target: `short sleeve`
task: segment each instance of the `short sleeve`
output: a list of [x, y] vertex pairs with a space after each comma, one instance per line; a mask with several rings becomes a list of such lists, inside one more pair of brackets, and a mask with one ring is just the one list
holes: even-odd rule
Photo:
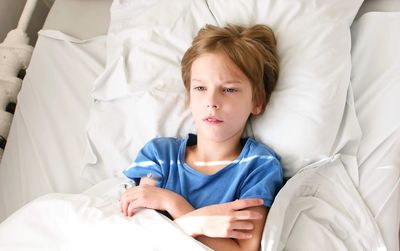
[[283, 185], [283, 179], [282, 170], [279, 160], [272, 156], [270, 156], [259, 163], [256, 167], [251, 170], [242, 184], [239, 195], [240, 199], [249, 198], [260, 198], [264, 200], [264, 205], [267, 207], [271, 207], [273, 201], [278, 192]]
[[[152, 140], [145, 145], [139, 152], [135, 160], [132, 165], [127, 168], [123, 171], [123, 174], [130, 179], [134, 180], [137, 185], [141, 178], [146, 176], [151, 173], [154, 177], [159, 177], [161, 181], [163, 176], [157, 150], [157, 146], [154, 140]], [[159, 181], [157, 186], [160, 186]]]

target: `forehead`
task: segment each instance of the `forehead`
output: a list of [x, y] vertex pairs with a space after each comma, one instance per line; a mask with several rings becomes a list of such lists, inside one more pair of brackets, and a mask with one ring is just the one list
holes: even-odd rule
[[236, 80], [246, 81], [248, 80], [245, 74], [241, 70], [225, 53], [221, 52], [210, 52], [202, 54], [197, 58], [194, 61], [191, 67], [191, 78], [199, 79], [211, 77], [215, 77], [225, 81], [237, 79]]

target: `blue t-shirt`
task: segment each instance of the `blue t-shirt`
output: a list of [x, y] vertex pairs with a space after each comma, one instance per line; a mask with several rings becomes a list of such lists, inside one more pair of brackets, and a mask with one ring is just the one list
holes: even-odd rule
[[175, 192], [181, 195], [195, 208], [199, 208], [210, 205], [223, 203], [246, 198], [260, 198], [264, 200], [264, 205], [270, 207], [277, 193], [283, 184], [282, 170], [277, 155], [269, 148], [251, 138], [241, 139], [243, 148], [239, 156], [231, 163], [212, 175], [206, 175], [192, 168], [185, 163], [185, 154], [186, 146], [196, 145], [198, 136], [191, 134], [185, 139], [170, 138], [166, 137], [153, 139], [142, 148], [132, 166], [123, 171], [126, 176], [136, 182], [141, 178], [150, 173], [159, 178], [158, 186]]

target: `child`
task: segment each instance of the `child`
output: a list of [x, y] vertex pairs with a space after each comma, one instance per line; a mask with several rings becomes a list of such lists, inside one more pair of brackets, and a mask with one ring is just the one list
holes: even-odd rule
[[249, 116], [262, 114], [278, 79], [278, 62], [276, 54], [276, 42], [272, 31], [267, 26], [257, 25], [247, 28], [235, 25], [229, 25], [224, 28], [208, 25], [201, 29], [182, 59], [182, 75], [192, 113], [196, 126], [196, 135], [190, 134], [186, 139], [168, 138], [156, 138], [145, 145], [139, 153], [134, 165], [123, 172], [127, 177], [136, 181], [140, 181], [140, 185], [129, 189], [123, 194], [120, 200], [121, 211], [127, 216], [132, 216], [138, 208], [150, 208], [167, 212], [182, 230], [215, 250], [259, 250], [267, 212], [283, 182], [282, 172], [278, 158], [272, 150], [251, 138], [241, 138]]

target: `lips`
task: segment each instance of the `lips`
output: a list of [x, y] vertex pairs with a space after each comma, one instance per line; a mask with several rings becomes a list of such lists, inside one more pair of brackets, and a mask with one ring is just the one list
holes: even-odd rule
[[223, 121], [213, 116], [209, 116], [205, 118], [204, 117], [203, 121], [209, 124], [214, 124], [212, 125], [221, 124]]

